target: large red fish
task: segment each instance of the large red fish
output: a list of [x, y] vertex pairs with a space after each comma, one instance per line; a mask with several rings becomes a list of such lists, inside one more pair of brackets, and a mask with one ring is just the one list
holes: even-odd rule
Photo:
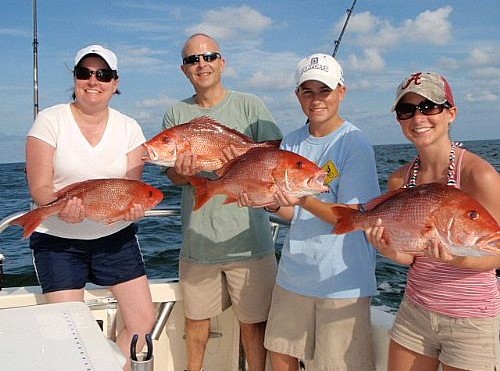
[[74, 197], [80, 198], [85, 209], [86, 217], [92, 220], [108, 224], [124, 219], [126, 214], [134, 204], [142, 204], [146, 211], [158, 204], [163, 198], [163, 192], [149, 185], [137, 180], [119, 179], [94, 179], [76, 183], [67, 186], [55, 193], [56, 199], [48, 204], [37, 208], [11, 221], [9, 225], [19, 225], [24, 227], [23, 239], [29, 237], [36, 228], [43, 220], [52, 215], [58, 214], [63, 208], [66, 202]]
[[195, 187], [195, 203], [193, 210], [199, 209], [212, 197], [218, 194], [227, 196], [224, 203], [236, 202], [242, 192], [246, 193], [256, 206], [264, 206], [273, 204], [273, 194], [279, 189], [284, 192], [297, 197], [324, 192], [329, 188], [323, 184], [327, 173], [312, 162], [296, 153], [276, 148], [254, 148], [227, 163], [222, 169], [222, 176], [215, 180], [209, 180], [198, 176], [190, 177], [189, 181]]
[[208, 117], [198, 117], [186, 123], [169, 128], [163, 131], [144, 144], [148, 155], [144, 157], [144, 161], [159, 165], [173, 167], [178, 154], [188, 152], [197, 155], [197, 164], [202, 171], [214, 171], [221, 168], [226, 161], [222, 150], [233, 145], [240, 155], [252, 148], [259, 147], [279, 147], [280, 140], [260, 142], [256, 142], [249, 137], [235, 130], [225, 126]]
[[431, 240], [439, 241], [445, 245], [453, 255], [464, 256], [500, 255], [500, 227], [491, 214], [481, 205], [467, 194], [457, 188], [442, 184], [434, 183], [429, 183], [410, 188], [387, 193], [369, 202], [363, 212], [335, 205], [332, 210], [338, 221], [334, 229], [334, 234], [341, 234], [356, 230], [364, 229], [375, 224], [377, 219], [381, 219], [384, 230], [383, 237], [391, 248], [397, 251], [416, 254], [421, 253], [428, 245]]

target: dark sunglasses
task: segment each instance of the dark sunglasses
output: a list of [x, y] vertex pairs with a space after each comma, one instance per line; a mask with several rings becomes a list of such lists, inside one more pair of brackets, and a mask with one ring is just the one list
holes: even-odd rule
[[212, 62], [219, 58], [221, 58], [221, 54], [217, 52], [209, 52], [207, 53], [194, 55], [190, 55], [186, 57], [183, 58], [183, 64], [186, 65], [191, 65], [199, 62], [200, 61], [200, 57], [202, 57], [205, 62]]
[[401, 103], [397, 105], [395, 109], [398, 120], [406, 120], [412, 118], [415, 114], [417, 109], [424, 115], [428, 116], [432, 115], [436, 115], [442, 112], [446, 108], [451, 108], [450, 102], [446, 102], [443, 104], [437, 104], [427, 99], [416, 105], [409, 103]]
[[89, 80], [94, 73], [97, 80], [101, 82], [109, 82], [113, 79], [118, 77], [116, 71], [109, 69], [99, 69], [94, 71], [89, 69], [85, 67], [75, 67], [74, 72], [74, 76], [79, 80]]

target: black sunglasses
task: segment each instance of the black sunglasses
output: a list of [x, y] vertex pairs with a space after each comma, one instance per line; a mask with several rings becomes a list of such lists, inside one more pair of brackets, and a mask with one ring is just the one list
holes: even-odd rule
[[406, 120], [412, 118], [415, 114], [417, 109], [424, 115], [428, 116], [432, 115], [436, 115], [442, 112], [446, 108], [451, 108], [450, 102], [446, 102], [443, 104], [437, 104], [427, 99], [416, 105], [409, 103], [399, 103], [395, 109], [398, 120]]
[[118, 77], [116, 71], [109, 69], [99, 69], [94, 71], [89, 69], [85, 67], [75, 67], [74, 72], [74, 76], [79, 80], [89, 80], [94, 73], [97, 80], [101, 82], [109, 82], [113, 79]]
[[183, 64], [185, 65], [189, 65], [197, 63], [200, 61], [200, 57], [202, 57], [205, 62], [212, 62], [219, 58], [221, 58], [221, 54], [217, 52], [209, 52], [207, 53], [194, 55], [190, 55], [186, 57], [183, 58]]

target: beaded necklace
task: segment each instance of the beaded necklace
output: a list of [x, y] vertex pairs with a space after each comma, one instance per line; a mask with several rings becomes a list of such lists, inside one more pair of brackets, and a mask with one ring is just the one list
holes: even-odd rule
[[[455, 151], [458, 144], [459, 147], [461, 143], [451, 142], [451, 147], [449, 157], [449, 165], [447, 175], [447, 185], [452, 186], [456, 186], [456, 158]], [[416, 186], [416, 182], [417, 176], [420, 166], [420, 158], [418, 154], [414, 161], [412, 169], [412, 174], [407, 184], [404, 188], [412, 188]]]

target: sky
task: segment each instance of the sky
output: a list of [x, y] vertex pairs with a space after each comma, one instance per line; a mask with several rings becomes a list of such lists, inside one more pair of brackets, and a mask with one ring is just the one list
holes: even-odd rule
[[[163, 114], [172, 104], [193, 94], [193, 88], [180, 70], [182, 45], [188, 36], [197, 32], [208, 33], [219, 41], [227, 65], [222, 80], [227, 88], [255, 94], [263, 100], [285, 134], [303, 125], [305, 120], [294, 93], [294, 71], [299, 60], [316, 52], [332, 54], [353, 0], [260, 0], [243, 2], [227, 1], [124, 0], [112, 1], [37, 0], [39, 109], [70, 101], [73, 84], [72, 71], [76, 51], [90, 44], [103, 44], [117, 54], [121, 94], [112, 98], [111, 106], [136, 119], [141, 125], [147, 139], [160, 132]], [[391, 109], [397, 86], [405, 76], [417, 71], [433, 71], [443, 74], [451, 84], [459, 111], [458, 117], [452, 126], [452, 138], [458, 140], [500, 139], [500, 0], [417, 0], [357, 0], [335, 56], [343, 68], [348, 93], [341, 107], [341, 115], [364, 131], [374, 145], [406, 143]], [[31, 0], [0, 0], [0, 163], [24, 162], [24, 138], [33, 123], [33, 16]]]

